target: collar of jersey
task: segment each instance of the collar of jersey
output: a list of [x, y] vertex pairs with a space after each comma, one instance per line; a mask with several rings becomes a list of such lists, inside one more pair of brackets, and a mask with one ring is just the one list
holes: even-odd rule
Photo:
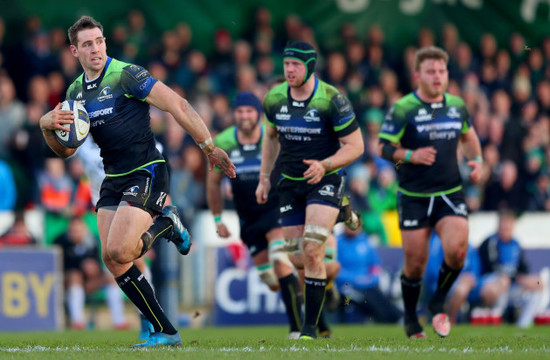
[[[429, 106], [430, 110], [434, 110], [431, 107], [432, 104], [435, 104], [440, 102], [432, 102], [434, 103], [429, 102], [425, 102], [419, 98], [419, 97], [417, 94], [417, 90], [413, 91], [413, 93], [414, 97], [423, 105], [425, 106]], [[446, 104], [447, 97], [447, 93], [444, 93], [444, 98], [442, 102], [443, 104], [443, 108], [445, 108]]]
[[[303, 101], [305, 107], [307, 106], [316, 93], [318, 87], [318, 83], [319, 81], [317, 77], [315, 76], [314, 75], [315, 83], [314, 89], [309, 98]], [[292, 98], [290, 91], [290, 86], [287, 85], [287, 96], [289, 100], [289, 104], [292, 104], [292, 101], [299, 101]]]
[[102, 72], [96, 79], [92, 80], [91, 81], [87, 79], [86, 74], [84, 71], [82, 77], [82, 82], [83, 84], [88, 83], [95, 82], [99, 80], [103, 77], [107, 70], [112, 60], [112, 58], [111, 57], [107, 57], [106, 65], [105, 66]]

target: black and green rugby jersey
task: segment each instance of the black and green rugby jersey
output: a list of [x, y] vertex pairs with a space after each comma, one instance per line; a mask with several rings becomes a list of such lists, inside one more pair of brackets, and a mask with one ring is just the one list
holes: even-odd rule
[[[254, 144], [239, 144], [237, 136], [237, 127], [234, 125], [227, 128], [218, 135], [214, 140], [214, 144], [226, 152], [235, 166], [236, 177], [230, 180], [233, 194], [235, 207], [240, 217], [244, 215], [251, 214], [258, 215], [274, 207], [278, 207], [278, 201], [275, 195], [274, 187], [273, 185], [266, 204], [258, 204], [256, 201], [255, 191], [258, 185], [260, 172], [262, 143], [266, 126], [262, 124], [262, 134], [258, 143]], [[216, 166], [215, 171], [222, 172]]]
[[109, 176], [125, 174], [152, 162], [164, 161], [162, 156], [156, 148], [153, 132], [150, 127], [149, 105], [144, 101], [158, 79], [153, 78], [146, 69], [136, 65], [125, 63], [109, 57], [102, 73], [97, 79], [90, 81], [86, 80], [84, 73], [71, 84], [66, 93], [66, 98], [81, 101], [86, 109], [90, 119], [90, 132], [101, 151], [105, 172]]
[[[312, 96], [304, 102], [291, 99], [289, 85], [285, 82], [270, 90], [265, 97], [263, 105], [269, 125], [275, 128], [279, 134], [280, 150], [280, 163], [283, 176], [293, 180], [304, 180], [303, 173], [309, 167], [301, 160], [306, 159], [322, 160], [336, 153], [340, 146], [339, 138], [350, 134], [358, 128], [358, 126], [352, 106], [348, 99], [334, 87], [320, 80], [315, 77], [315, 86]], [[332, 174], [340, 169], [335, 169]]]
[[432, 146], [437, 150], [435, 163], [430, 166], [405, 163], [399, 167], [398, 172], [399, 190], [408, 195], [415, 196], [427, 196], [458, 191], [462, 186], [457, 157], [457, 148], [460, 136], [468, 131], [471, 126], [469, 114], [462, 99], [445, 93], [443, 102], [430, 104], [422, 102], [414, 91], [397, 101], [387, 113], [379, 135], [380, 138], [396, 143], [400, 143], [403, 148], [414, 150], [421, 147]]

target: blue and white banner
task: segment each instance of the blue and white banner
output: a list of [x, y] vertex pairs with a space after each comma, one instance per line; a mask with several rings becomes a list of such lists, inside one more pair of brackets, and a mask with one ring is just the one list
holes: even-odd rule
[[60, 253], [55, 249], [15, 248], [1, 248], [0, 253], [0, 331], [41, 330], [58, 330], [62, 322], [62, 278], [60, 268]]
[[237, 325], [282, 324], [287, 323], [287, 319], [284, 306], [279, 292], [273, 292], [261, 281], [255, 268], [251, 263], [251, 259], [248, 255], [249, 265], [248, 270], [244, 270], [233, 265], [233, 260], [226, 248], [218, 248], [218, 274], [215, 286], [215, 302], [214, 325]]

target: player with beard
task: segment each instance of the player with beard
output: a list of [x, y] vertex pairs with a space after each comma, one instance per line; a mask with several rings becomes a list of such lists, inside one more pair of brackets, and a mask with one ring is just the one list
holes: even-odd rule
[[448, 84], [448, 54], [438, 47], [424, 47], [416, 52], [414, 77], [418, 84], [418, 89], [398, 100], [388, 112], [380, 132], [379, 154], [386, 159], [398, 164], [398, 210], [405, 262], [401, 280], [405, 312], [405, 330], [408, 337], [419, 338], [427, 337], [418, 320], [416, 309], [421, 287], [421, 282], [428, 259], [430, 233], [434, 229], [440, 237], [445, 255], [439, 271], [438, 286], [429, 303], [428, 307], [432, 315], [432, 325], [438, 336], [445, 337], [450, 333], [450, 320], [443, 308], [446, 296], [463, 267], [468, 245], [468, 227], [467, 212], [458, 165], [457, 148], [460, 144], [471, 168], [470, 181], [477, 183], [481, 176], [481, 147], [463, 100], [445, 92]]
[[323, 306], [327, 282], [326, 266], [324, 262], [326, 241], [331, 234], [339, 213], [344, 190], [344, 167], [350, 164], [364, 152], [362, 136], [349, 100], [334, 87], [318, 79], [313, 73], [317, 57], [316, 51], [310, 44], [303, 42], [292, 42], [287, 45], [283, 53], [285, 82], [270, 90], [263, 101], [268, 124], [262, 148], [262, 159], [256, 195], [259, 204], [268, 202], [271, 185], [271, 178], [277, 156], [279, 156], [282, 179], [277, 184], [283, 233], [288, 246], [294, 247], [301, 252], [295, 258], [303, 263], [305, 278], [305, 317], [300, 339], [312, 339], [316, 337], [317, 325]]
[[[279, 217], [278, 198], [274, 191], [270, 192], [267, 203], [259, 204], [255, 201], [254, 192], [260, 176], [261, 147], [265, 132], [265, 126], [260, 123], [262, 108], [260, 100], [251, 92], [242, 92], [236, 95], [233, 105], [235, 125], [228, 127], [215, 138], [214, 144], [227, 152], [236, 167], [237, 177], [230, 180], [235, 207], [240, 220], [240, 236], [247, 247], [261, 279], [273, 291], [280, 291], [285, 305], [290, 327], [289, 338], [297, 338], [301, 329], [301, 320], [300, 316], [302, 299], [301, 292], [297, 277], [293, 274], [293, 267], [284, 248], [283, 233], [278, 221]], [[231, 234], [221, 218], [223, 203], [221, 187], [223, 173], [217, 169], [207, 175], [207, 199], [209, 207], [213, 214], [218, 235], [223, 238], [229, 238]]]

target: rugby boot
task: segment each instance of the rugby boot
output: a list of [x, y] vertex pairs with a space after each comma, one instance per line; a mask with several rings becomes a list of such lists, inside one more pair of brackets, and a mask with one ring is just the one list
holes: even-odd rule
[[441, 337], [447, 337], [449, 334], [451, 329], [451, 325], [450, 320], [447, 314], [443, 313], [438, 313], [432, 317], [432, 325], [435, 332]]
[[408, 338], [427, 338], [427, 336], [423, 330], [422, 326], [416, 321], [416, 322], [405, 323], [405, 328], [406, 334]]
[[187, 229], [182, 224], [175, 206], [165, 206], [161, 215], [169, 218], [172, 222], [173, 226], [172, 232], [167, 236], [167, 240], [173, 242], [180, 254], [185, 255], [189, 253], [192, 243], [190, 235]]
[[290, 340], [298, 340], [300, 337], [300, 332], [298, 331], [294, 331], [290, 332], [287, 338]]
[[435, 332], [441, 337], [446, 337], [450, 334], [451, 326], [450, 320], [448, 316], [444, 311], [444, 302], [434, 298], [428, 303], [428, 308], [432, 315], [432, 326]]
[[143, 343], [133, 345], [132, 348], [145, 348], [167, 346], [182, 346], [182, 340], [179, 332], [174, 333], [176, 334], [170, 335], [160, 332], [156, 332], [151, 335], [148, 340]]
[[343, 196], [342, 202], [339, 215], [338, 214], [337, 222], [342, 222], [352, 231], [356, 230], [362, 226], [362, 220], [360, 214], [356, 211], [352, 209], [348, 196]]
[[143, 341], [147, 340], [154, 332], [154, 328], [150, 321], [145, 318], [144, 316], [140, 316], [141, 323], [141, 327], [140, 332], [138, 338], [138, 340]]

